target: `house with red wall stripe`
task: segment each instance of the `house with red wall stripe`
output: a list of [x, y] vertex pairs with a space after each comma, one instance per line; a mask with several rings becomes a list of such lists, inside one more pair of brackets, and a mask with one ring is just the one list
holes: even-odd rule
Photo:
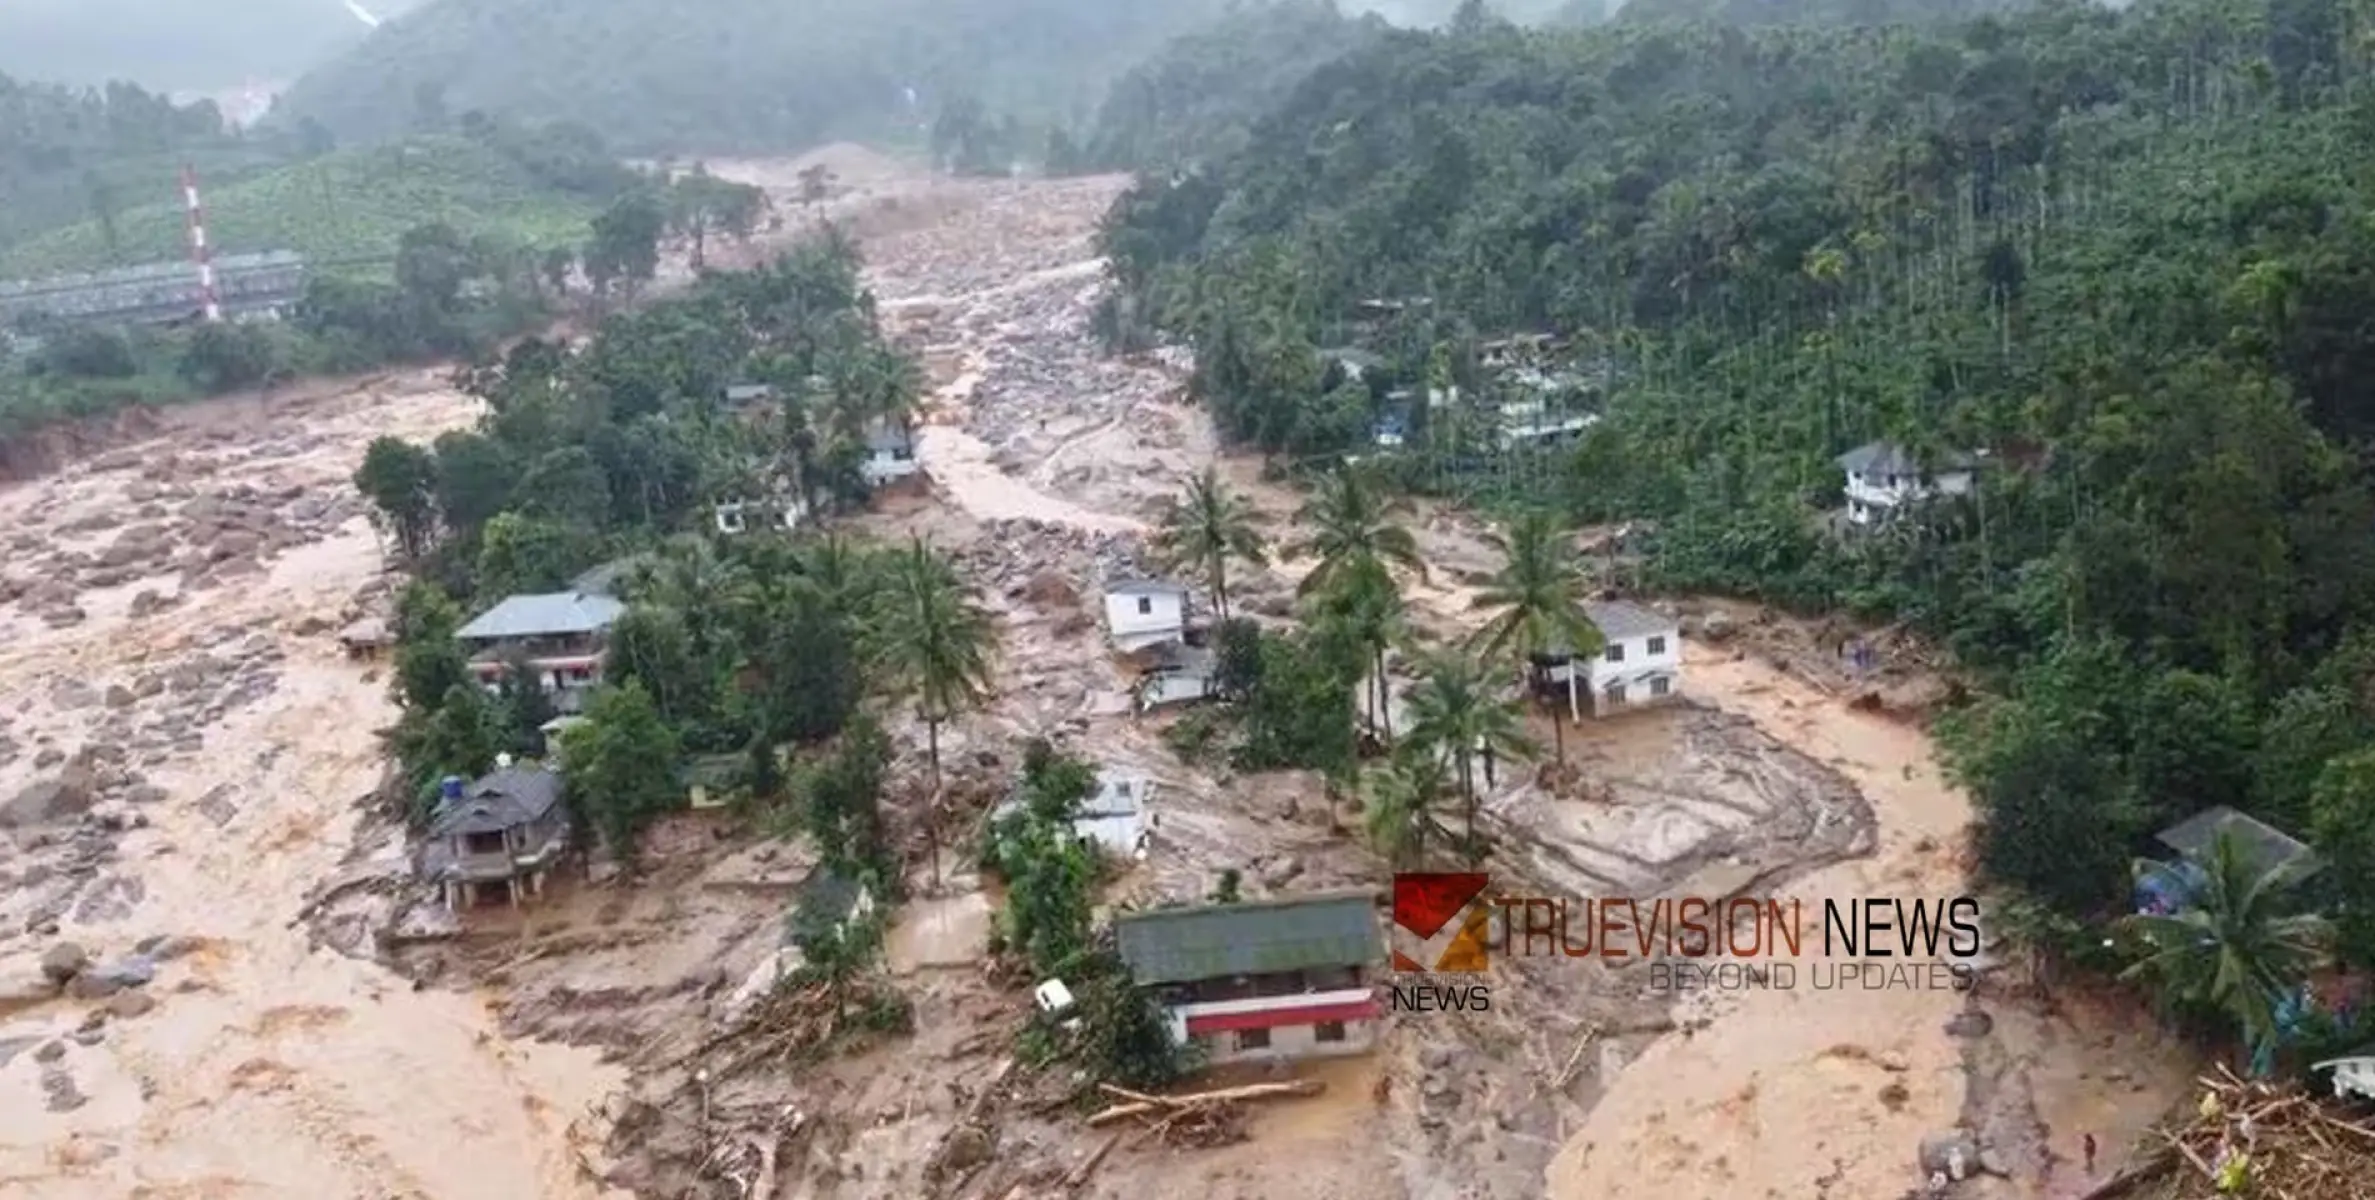
[[1331, 892], [1264, 900], [1163, 908], [1117, 915], [1114, 922], [1119, 951], [1137, 985], [1152, 992], [1167, 1016], [1174, 1039], [1197, 1048], [1207, 1064], [1288, 1059], [1362, 1053], [1373, 1045], [1382, 1012], [1374, 982], [1385, 958], [1374, 896], [1367, 892]]

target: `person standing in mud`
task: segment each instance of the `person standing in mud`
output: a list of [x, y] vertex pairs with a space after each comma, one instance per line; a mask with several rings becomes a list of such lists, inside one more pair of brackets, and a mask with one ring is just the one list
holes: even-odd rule
[[2090, 1132], [2082, 1136], [2082, 1149], [2085, 1173], [2090, 1177], [2095, 1176], [2098, 1146], [2095, 1136]]

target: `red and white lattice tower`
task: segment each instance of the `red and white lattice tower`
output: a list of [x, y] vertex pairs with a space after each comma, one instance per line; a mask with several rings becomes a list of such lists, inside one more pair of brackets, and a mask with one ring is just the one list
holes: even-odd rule
[[187, 212], [189, 240], [193, 262], [197, 271], [205, 321], [212, 323], [221, 321], [221, 312], [206, 234], [203, 210], [194, 169], [186, 165], [182, 168], [181, 181]]

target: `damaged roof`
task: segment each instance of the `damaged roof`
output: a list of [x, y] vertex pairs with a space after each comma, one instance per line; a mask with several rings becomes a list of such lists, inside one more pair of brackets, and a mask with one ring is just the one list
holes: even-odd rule
[[1975, 463], [1973, 456], [1953, 451], [1941, 452], [1926, 469], [1911, 451], [1895, 443], [1876, 441], [1849, 451], [1834, 461], [1848, 473], [1860, 475], [1918, 475], [1926, 471], [1949, 471], [1970, 469]]
[[2197, 859], [2207, 858], [2214, 843], [2222, 835], [2232, 835], [2243, 855], [2261, 871], [2307, 859], [2303, 866], [2316, 866], [2315, 855], [2306, 844], [2261, 821], [2226, 805], [2200, 812], [2160, 833], [2157, 840], [2179, 853]]
[[1114, 925], [1120, 952], [1135, 982], [1142, 986], [1330, 967], [1374, 964], [1382, 959], [1382, 944], [1372, 895], [1364, 891], [1324, 893], [1271, 900], [1160, 909], [1116, 915]]
[[553, 811], [562, 799], [562, 782], [558, 775], [545, 769], [515, 768], [501, 769], [468, 785], [461, 798], [443, 801], [435, 813], [428, 836], [435, 839], [502, 831], [535, 822]]

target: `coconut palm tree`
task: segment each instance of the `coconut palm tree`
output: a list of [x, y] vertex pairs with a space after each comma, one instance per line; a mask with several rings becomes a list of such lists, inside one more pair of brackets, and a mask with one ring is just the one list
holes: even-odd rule
[[1298, 512], [1298, 520], [1311, 527], [1311, 534], [1291, 551], [1295, 557], [1317, 556], [1319, 563], [1298, 588], [1306, 595], [1329, 588], [1338, 577], [1365, 561], [1404, 566], [1425, 579], [1426, 571], [1414, 535], [1394, 518], [1407, 508], [1407, 501], [1384, 490], [1365, 470], [1346, 464], [1325, 478], [1312, 498]]
[[[1536, 656], [1560, 653], [1571, 655], [1573, 669], [1580, 671], [1602, 650], [1604, 639], [1584, 608], [1585, 578], [1581, 556], [1575, 551], [1573, 532], [1545, 510], [1528, 510], [1490, 539], [1504, 555], [1504, 565], [1478, 597], [1477, 604], [1495, 614], [1476, 634], [1472, 643], [1485, 658], [1514, 657], [1523, 672]], [[1555, 705], [1553, 715], [1557, 760], [1564, 765], [1563, 715]]]
[[2295, 887], [2305, 875], [2300, 859], [2270, 866], [2257, 861], [2231, 833], [2222, 831], [2204, 853], [2190, 859], [2202, 883], [2191, 905], [2175, 915], [2137, 915], [2122, 920], [2123, 929], [2142, 941], [2147, 955], [2123, 973], [2123, 978], [2148, 977], [2156, 981], [2165, 997], [2180, 1004], [2217, 1011], [2234, 1020], [2254, 1053], [2275, 1043], [2278, 1004], [2328, 959], [2333, 929], [2323, 917], [2299, 913]]
[[[1442, 757], [1434, 754], [1402, 754], [1385, 770], [1371, 773], [1366, 780], [1365, 831], [1372, 843], [1398, 870], [1422, 864], [1429, 845], [1454, 840], [1440, 819], [1439, 809], [1446, 796], [1448, 777]], [[1474, 838], [1468, 838], [1473, 858]]]
[[1511, 760], [1531, 759], [1539, 749], [1524, 733], [1519, 705], [1493, 695], [1486, 666], [1476, 658], [1460, 652], [1436, 652], [1424, 661], [1420, 683], [1406, 694], [1410, 720], [1408, 749], [1414, 753], [1430, 754], [1447, 762], [1464, 799], [1469, 841], [1474, 845], [1477, 807], [1476, 759], [1480, 752]]
[[892, 694], [913, 698], [926, 728], [932, 787], [925, 827], [932, 857], [933, 888], [940, 887], [938, 815], [942, 786], [938, 734], [942, 724], [988, 700], [997, 638], [992, 617], [972, 601], [952, 566], [919, 537], [911, 537], [908, 547], [892, 556], [881, 589], [873, 595], [873, 658]]
[[1234, 559], [1257, 568], [1267, 564], [1265, 543], [1254, 523], [1252, 505], [1221, 482], [1217, 468], [1209, 467], [1188, 479], [1184, 496], [1172, 502], [1155, 537], [1158, 551], [1177, 568], [1195, 567], [1203, 571], [1221, 621], [1229, 620], [1227, 566]]

